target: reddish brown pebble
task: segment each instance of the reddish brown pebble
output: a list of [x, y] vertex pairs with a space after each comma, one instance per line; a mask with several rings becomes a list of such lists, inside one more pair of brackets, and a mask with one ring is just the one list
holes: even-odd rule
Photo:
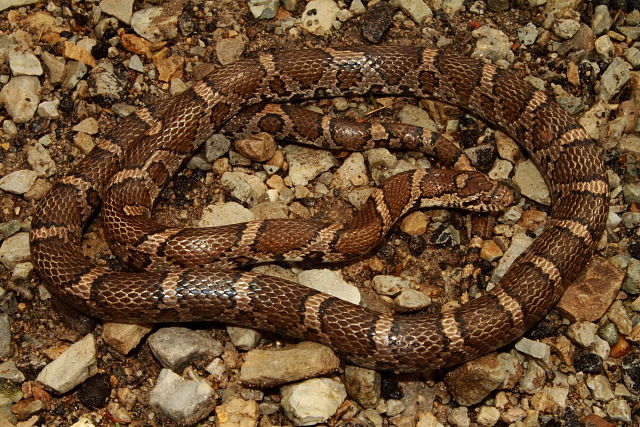
[[609, 422], [603, 418], [595, 414], [591, 414], [581, 419], [580, 424], [586, 427], [616, 427], [616, 424]]
[[615, 358], [619, 358], [625, 356], [631, 350], [631, 346], [629, 342], [623, 337], [619, 336], [616, 344], [611, 348], [610, 355]]

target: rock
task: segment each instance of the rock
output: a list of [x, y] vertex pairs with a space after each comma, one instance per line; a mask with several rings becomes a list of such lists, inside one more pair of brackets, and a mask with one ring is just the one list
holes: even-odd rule
[[207, 416], [215, 406], [215, 398], [214, 391], [207, 381], [194, 375], [192, 380], [186, 380], [169, 369], [163, 369], [160, 373], [154, 387], [149, 394], [149, 403], [157, 413], [181, 425], [191, 425]]
[[253, 385], [265, 388], [333, 372], [339, 368], [341, 362], [330, 348], [313, 342], [303, 342], [297, 345], [293, 345], [277, 350], [251, 350], [246, 355], [245, 362], [241, 367], [239, 380], [245, 384]]
[[315, 378], [296, 384], [281, 387], [282, 404], [285, 414], [295, 425], [302, 426], [317, 424], [322, 423], [335, 414], [338, 409], [347, 396], [344, 385], [338, 382], [328, 378]]
[[483, 406], [479, 409], [476, 420], [482, 426], [493, 426], [497, 423], [500, 418], [500, 410], [494, 407], [490, 406]]
[[93, 149], [95, 145], [92, 137], [84, 132], [78, 132], [73, 138], [73, 142], [76, 147], [80, 149], [83, 153], [87, 154]]
[[490, 354], [468, 362], [448, 373], [445, 377], [445, 382], [449, 388], [455, 401], [461, 405], [472, 405], [480, 402], [491, 392], [501, 386], [507, 375], [503, 366], [495, 354]]
[[423, 309], [431, 304], [431, 299], [424, 293], [420, 291], [412, 289], [404, 289], [394, 300], [394, 304], [403, 311], [413, 311]]
[[210, 356], [215, 357], [222, 354], [223, 348], [222, 343], [214, 339], [206, 331], [198, 331], [180, 327], [166, 327], [159, 330], [151, 335], [147, 341], [152, 351], [163, 367], [179, 372], [192, 362], [205, 356]]
[[79, 132], [83, 132], [90, 135], [96, 135], [99, 131], [99, 124], [95, 118], [90, 117], [85, 119], [73, 126], [73, 131]]
[[602, 56], [606, 57], [610, 57], [614, 55], [614, 46], [611, 40], [608, 35], [604, 35], [597, 38], [594, 45], [597, 53]]
[[358, 288], [348, 283], [341, 277], [340, 273], [327, 269], [314, 269], [301, 272], [298, 276], [298, 281], [305, 286], [315, 289], [354, 304], [359, 304], [360, 300], [360, 293]]
[[610, 29], [613, 22], [612, 18], [606, 5], [600, 4], [595, 7], [591, 23], [591, 27], [595, 35], [600, 35], [604, 33]]
[[593, 343], [596, 337], [596, 334], [598, 330], [598, 325], [594, 323], [590, 322], [583, 321], [579, 321], [570, 325], [567, 334], [574, 342], [578, 344], [584, 348], [589, 348]]
[[405, 233], [411, 235], [423, 235], [426, 231], [428, 223], [427, 216], [424, 212], [420, 211], [415, 211], [408, 215], [403, 218], [400, 225], [401, 230]]
[[452, 426], [457, 427], [466, 427], [471, 425], [471, 420], [469, 416], [469, 412], [468, 408], [464, 407], [459, 407], [451, 410], [447, 418], [447, 420]]
[[178, 33], [178, 19], [182, 10], [182, 5], [178, 2], [168, 2], [160, 6], [151, 7], [134, 12], [131, 17], [130, 23], [133, 30], [139, 35], [152, 42], [159, 42], [174, 39]]
[[511, 43], [507, 35], [501, 31], [485, 25], [473, 31], [472, 35], [477, 39], [475, 48], [471, 56], [475, 58], [485, 59], [494, 62], [501, 60], [507, 61], [509, 63], [513, 62], [514, 58], [514, 54], [511, 48]]
[[430, 20], [433, 15], [432, 11], [426, 3], [422, 0], [391, 0], [390, 3], [392, 5], [398, 7], [405, 13], [414, 21], [418, 24], [422, 24]]
[[15, 362], [11, 360], [4, 362], [0, 363], [0, 378], [9, 380], [15, 383], [21, 383], [25, 381], [25, 377], [23, 373], [18, 369]]
[[616, 326], [619, 332], [623, 335], [628, 335], [632, 332], [633, 325], [625, 309], [622, 304], [622, 301], [616, 300], [612, 305], [608, 312], [608, 317]]
[[324, 36], [329, 34], [340, 10], [337, 4], [332, 0], [311, 0], [306, 6], [301, 18], [302, 28], [311, 33], [318, 36]]
[[376, 371], [355, 366], [349, 365], [345, 367], [345, 384], [347, 395], [364, 407], [372, 407], [377, 403], [381, 393], [381, 375]]
[[369, 184], [369, 180], [367, 170], [365, 164], [363, 153], [356, 152], [349, 155], [342, 164], [336, 171], [333, 176], [332, 187], [340, 189], [349, 189], [355, 187], [360, 187]]
[[56, 120], [60, 118], [60, 114], [57, 109], [58, 105], [58, 101], [46, 101], [40, 103], [37, 108], [37, 112], [40, 117], [45, 118], [52, 119]]
[[[362, 20], [362, 33], [364, 38], [372, 43], [379, 43], [393, 23], [393, 16], [397, 8], [386, 2], [379, 2], [367, 9]], [[356, 2], [352, 2], [352, 8]]]
[[0, 189], [10, 193], [20, 195], [26, 193], [34, 183], [38, 176], [38, 173], [32, 170], [23, 169], [11, 173], [0, 178]]
[[12, 270], [17, 264], [31, 260], [30, 258], [29, 233], [25, 232], [19, 232], [3, 240], [0, 246], [0, 260], [6, 269]]
[[37, 57], [32, 52], [14, 52], [9, 55], [9, 66], [13, 75], [18, 76], [24, 75], [27, 76], [39, 76], [43, 74], [43, 69]]
[[65, 65], [65, 69], [62, 81], [62, 88], [68, 90], [75, 88], [78, 83], [84, 76], [87, 72], [87, 67], [84, 63], [79, 61], [74, 60], [72, 61], [68, 61]]
[[602, 375], [596, 375], [591, 377], [587, 377], [586, 382], [587, 385], [592, 392], [593, 398], [600, 401], [610, 401], [615, 397], [611, 388], [611, 386], [606, 376]]
[[219, 62], [223, 65], [227, 65], [235, 62], [240, 59], [244, 50], [244, 42], [240, 36], [236, 37], [228, 38], [220, 40], [216, 45], [216, 55]]
[[46, 386], [53, 389], [59, 393], [66, 393], [76, 386], [97, 373], [97, 349], [95, 340], [93, 335], [89, 334], [69, 347], [53, 361], [46, 365], [38, 375], [37, 380]]
[[406, 289], [410, 289], [410, 283], [406, 280], [402, 278], [394, 276], [386, 275], [376, 275], [372, 280], [372, 287], [378, 294], [382, 295], [391, 296], [395, 296]]
[[491, 278], [491, 282], [497, 283], [511, 265], [516, 258], [530, 246], [533, 241], [533, 239], [523, 232], [519, 232], [513, 236], [511, 244], [500, 259], [498, 265], [495, 269]]
[[33, 4], [38, 2], [38, 0], [0, 0], [0, 11], [10, 8], [28, 5]]
[[223, 427], [250, 427], [257, 426], [260, 413], [260, 409], [258, 403], [252, 400], [245, 400], [239, 397], [235, 397], [223, 403], [216, 408], [216, 414], [217, 418], [216, 426]]
[[252, 349], [256, 347], [260, 340], [262, 335], [257, 331], [248, 328], [229, 326], [227, 326], [227, 332], [234, 346], [240, 350], [247, 351]]
[[574, 36], [580, 28], [580, 24], [578, 21], [571, 19], [561, 19], [554, 22], [553, 27], [553, 31], [556, 35], [562, 39], [567, 40]]
[[284, 150], [287, 161], [290, 164], [289, 175], [294, 186], [305, 186], [313, 179], [322, 173], [328, 170], [337, 164], [335, 157], [331, 153], [324, 150], [313, 149], [305, 147], [293, 145], [287, 145]]
[[49, 177], [55, 174], [57, 171], [56, 165], [45, 148], [41, 144], [37, 143], [30, 146], [27, 150], [27, 161], [34, 171], [40, 176]]
[[599, 98], [605, 101], [609, 101], [626, 83], [630, 79], [631, 75], [628, 64], [624, 60], [619, 57], [615, 57], [601, 76], [601, 82], [599, 92]]
[[13, 77], [0, 91], [0, 102], [2, 102], [6, 111], [15, 123], [25, 123], [29, 121], [35, 113], [40, 102], [40, 95], [41, 87], [38, 77], [25, 75]]
[[492, 262], [498, 260], [503, 254], [503, 252], [498, 245], [494, 240], [484, 240], [481, 249], [480, 254], [480, 258], [486, 261]]
[[385, 148], [376, 148], [365, 151], [364, 155], [369, 165], [370, 173], [376, 185], [380, 185], [386, 179], [393, 175], [391, 171], [395, 169], [398, 163], [398, 159]]
[[548, 188], [544, 179], [532, 161], [527, 160], [517, 164], [516, 167], [513, 182], [520, 188], [522, 195], [544, 205], [550, 205], [550, 198]]
[[202, 216], [198, 222], [198, 227], [214, 227], [227, 225], [231, 224], [247, 222], [255, 220], [255, 216], [252, 211], [235, 202], [228, 202], [224, 203], [217, 203], [212, 205], [206, 206], [203, 210]]
[[266, 186], [261, 179], [254, 175], [250, 175], [243, 172], [226, 172], [222, 174], [221, 181], [222, 186], [230, 190], [232, 196], [241, 201], [247, 202], [249, 206], [254, 206], [259, 203], [267, 200]]
[[254, 18], [259, 19], [271, 19], [275, 17], [278, 9], [279, 4], [279, 0], [249, 0], [248, 3], [249, 9], [254, 17]]
[[544, 413], [553, 413], [566, 408], [566, 402], [569, 390], [568, 384], [562, 384], [560, 385], [546, 386], [542, 391], [535, 393], [531, 400], [532, 406], [538, 411]]
[[11, 349], [11, 341], [12, 343], [11, 334], [11, 329], [10, 325], [9, 316], [5, 313], [0, 313], [0, 358], [6, 358], [10, 355]]
[[532, 45], [536, 40], [539, 34], [539, 30], [535, 24], [530, 21], [528, 24], [518, 29], [518, 38], [523, 45], [528, 46]]
[[523, 392], [529, 394], [533, 394], [541, 391], [546, 381], [546, 377], [544, 369], [540, 365], [534, 361], [530, 361], [527, 366], [523, 374], [518, 383], [518, 385]]
[[52, 84], [61, 83], [63, 79], [65, 70], [65, 61], [63, 57], [58, 57], [46, 51], [41, 53], [41, 58], [45, 66], [48, 76], [47, 80]]
[[596, 321], [602, 317], [615, 298], [620, 288], [625, 274], [606, 259], [596, 256], [591, 259], [582, 273], [566, 290], [558, 304], [558, 308], [564, 312], [571, 320]]
[[79, 45], [69, 41], [65, 41], [63, 54], [64, 58], [70, 59], [82, 62], [85, 66], [96, 67], [96, 61], [93, 57], [90, 52], [91, 49], [87, 50], [84, 46]]
[[133, 8], [134, 0], [100, 0], [100, 7], [103, 12], [107, 14], [115, 17], [126, 24], [130, 26], [133, 12]]
[[[122, 95], [126, 90], [125, 84], [114, 72], [113, 63], [101, 60], [99, 64], [93, 68], [89, 74], [90, 93], [94, 96], [107, 98], [111, 100], [117, 101], [121, 99]], [[159, 71], [159, 80], [164, 81], [163, 77], [163, 72], [160, 65], [156, 64]]]
[[640, 67], [640, 49], [638, 49], [634, 47], [630, 47], [625, 50], [624, 54], [624, 58], [632, 65], [634, 69]]
[[267, 133], [262, 132], [251, 136], [247, 138], [236, 141], [235, 147], [238, 152], [244, 156], [254, 161], [260, 162], [264, 162], [272, 158], [275, 153], [277, 147], [273, 136]]
[[620, 398], [609, 401], [606, 406], [606, 411], [610, 418], [617, 421], [628, 424], [632, 422], [632, 415], [631, 408], [625, 399]]
[[515, 346], [516, 350], [520, 352], [541, 360], [545, 362], [550, 362], [551, 349], [549, 345], [541, 342], [531, 340], [523, 337], [516, 342]]
[[124, 324], [120, 323], [106, 322], [102, 334], [103, 339], [106, 344], [120, 353], [120, 354], [125, 355], [138, 346], [140, 342], [152, 329], [152, 325], [132, 324]]

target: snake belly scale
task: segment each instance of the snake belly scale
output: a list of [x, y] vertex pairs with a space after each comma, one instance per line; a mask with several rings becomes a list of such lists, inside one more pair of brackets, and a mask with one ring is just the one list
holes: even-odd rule
[[[535, 90], [511, 73], [479, 61], [431, 49], [414, 47], [361, 47], [341, 49], [314, 49], [263, 55], [219, 68], [180, 96], [164, 100], [123, 119], [116, 129], [59, 182], [39, 204], [32, 222], [31, 247], [34, 266], [53, 292], [82, 311], [106, 319], [123, 322], [149, 322], [211, 320], [260, 328], [327, 344], [353, 363], [372, 368], [400, 371], [427, 371], [461, 363], [512, 342], [545, 315], [588, 261], [603, 232], [608, 208], [608, 182], [596, 146], [579, 124], [544, 93]], [[242, 108], [265, 100], [278, 102], [313, 98], [364, 94], [399, 95], [437, 99], [460, 107], [500, 127], [524, 147], [540, 169], [549, 186], [552, 200], [551, 214], [545, 228], [490, 292], [454, 309], [436, 314], [404, 316], [383, 315], [278, 278], [241, 271], [191, 267], [158, 272], [118, 272], [94, 265], [81, 254], [80, 239], [84, 225], [98, 206], [110, 179], [115, 186], [135, 177], [142, 166], [147, 164], [146, 181], [150, 204], [184, 158]], [[402, 197], [391, 200], [378, 199], [376, 209], [398, 209]], [[257, 228], [244, 238], [268, 238], [270, 231]], [[111, 209], [102, 216], [124, 215]], [[339, 236], [327, 236], [330, 245]]]

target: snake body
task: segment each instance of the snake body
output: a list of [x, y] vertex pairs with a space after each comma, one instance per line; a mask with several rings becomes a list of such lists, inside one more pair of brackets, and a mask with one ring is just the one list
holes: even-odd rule
[[[585, 265], [603, 233], [608, 206], [608, 183], [596, 146], [581, 126], [543, 92], [536, 91], [510, 72], [470, 59], [426, 48], [408, 47], [366, 47], [346, 49], [317, 49], [266, 54], [220, 68], [177, 97], [165, 100], [128, 117], [66, 176], [59, 181], [38, 206], [32, 222], [31, 242], [32, 258], [37, 271], [55, 293], [84, 312], [110, 320], [147, 322], [211, 320], [253, 327], [325, 343], [353, 363], [373, 368], [400, 371], [426, 371], [461, 363], [512, 342], [546, 314]], [[545, 229], [515, 262], [491, 291], [456, 308], [434, 314], [395, 316], [378, 313], [281, 279], [235, 270], [213, 270], [203, 266], [173, 268], [158, 272], [119, 272], [96, 266], [81, 254], [80, 243], [83, 226], [105, 196], [103, 218], [127, 245], [146, 245], [157, 252], [164, 252], [163, 240], [180, 236], [146, 219], [154, 199], [185, 157], [235, 114], [253, 103], [363, 94], [401, 95], [434, 98], [460, 107], [503, 129], [526, 149], [547, 180], [553, 203]], [[374, 197], [371, 214], [360, 219], [350, 241], [371, 240], [370, 233], [379, 234], [390, 214], [401, 212], [418, 199], [424, 172], [412, 172], [399, 179], [399, 185]], [[296, 234], [294, 222], [281, 229], [259, 221], [251, 226], [237, 226], [234, 239], [223, 244], [232, 249], [267, 246], [287, 252], [281, 247], [289, 234]], [[309, 252], [296, 254], [301, 258], [331, 260], [316, 249], [348, 246], [340, 228], [319, 228], [302, 230], [296, 238], [307, 237]], [[127, 234], [144, 230], [157, 238]], [[130, 191], [141, 188], [145, 191], [132, 195]], [[176, 253], [187, 249], [178, 245]], [[146, 263], [141, 254], [139, 264]]]

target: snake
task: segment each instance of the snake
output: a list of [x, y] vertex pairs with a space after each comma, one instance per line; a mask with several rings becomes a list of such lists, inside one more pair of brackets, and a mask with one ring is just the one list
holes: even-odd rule
[[[608, 207], [608, 180], [595, 142], [577, 121], [546, 94], [533, 88], [511, 71], [468, 57], [425, 47], [387, 46], [291, 50], [262, 54], [218, 68], [178, 96], [164, 99], [123, 118], [108, 136], [98, 140], [94, 149], [52, 187], [35, 209], [30, 235], [31, 255], [36, 271], [55, 295], [81, 311], [103, 319], [124, 322], [173, 322], [212, 321], [251, 327], [329, 345], [350, 363], [374, 369], [401, 372], [425, 372], [458, 365], [500, 348], [519, 338], [550, 310], [588, 262], [603, 234]], [[543, 230], [490, 290], [467, 302], [433, 313], [389, 314], [374, 311], [289, 281], [234, 268], [265, 247], [276, 251], [275, 260], [286, 257], [331, 262], [337, 254], [351, 255], [378, 240], [391, 218], [423, 204], [421, 191], [431, 192], [445, 204], [453, 188], [465, 191], [487, 185], [481, 176], [459, 171], [443, 172], [436, 190], [430, 190], [425, 177], [434, 173], [420, 169], [402, 174], [370, 197], [366, 212], [345, 225], [288, 220], [257, 221], [233, 226], [226, 237], [196, 238], [196, 244], [183, 238], [189, 233], [147, 219], [155, 198], [186, 157], [241, 110], [262, 102], [287, 102], [327, 97], [363, 95], [400, 96], [432, 99], [452, 104], [486, 121], [518, 141], [540, 170], [550, 190], [550, 214]], [[81, 253], [82, 228], [100, 207], [104, 224], [121, 243], [114, 246], [131, 250], [128, 256], [136, 267], [146, 267], [149, 251], [159, 255], [158, 271], [117, 271], [95, 264]], [[190, 265], [166, 261], [171, 254], [191, 258], [190, 251], [219, 239], [222, 254], [229, 261], [220, 268], [207, 267], [200, 258]], [[507, 196], [489, 188], [489, 195], [472, 202], [488, 211], [487, 202]], [[167, 241], [176, 243], [168, 250]]]

